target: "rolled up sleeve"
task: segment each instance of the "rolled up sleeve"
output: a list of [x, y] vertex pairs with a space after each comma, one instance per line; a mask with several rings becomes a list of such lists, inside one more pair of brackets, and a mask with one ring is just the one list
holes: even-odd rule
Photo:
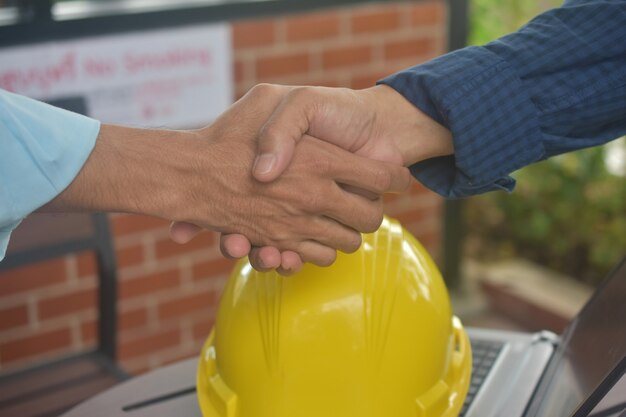
[[4, 257], [10, 234], [22, 219], [60, 194], [74, 179], [84, 164], [93, 149], [101, 124], [93, 119], [57, 108], [28, 98], [0, 90], [0, 260]]
[[411, 167], [413, 174], [425, 185], [446, 197], [453, 198], [465, 197], [493, 190], [513, 190], [515, 182], [508, 174], [522, 167], [557, 154], [600, 144], [626, 134], [626, 2], [614, 0], [568, 1], [563, 7], [551, 10], [537, 17], [517, 32], [480, 47], [469, 47], [447, 54], [421, 65], [406, 69], [379, 81], [390, 86], [439, 123], [451, 130], [454, 142], [455, 155], [421, 161]]

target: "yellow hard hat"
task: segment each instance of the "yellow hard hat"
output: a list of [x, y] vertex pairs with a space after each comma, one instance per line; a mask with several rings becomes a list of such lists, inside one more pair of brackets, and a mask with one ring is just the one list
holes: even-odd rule
[[458, 319], [453, 317], [447, 291], [436, 266], [423, 247], [396, 221], [385, 218], [380, 229], [375, 233], [364, 235], [362, 247], [353, 254], [339, 254], [335, 263], [326, 269], [307, 264], [296, 276], [284, 277], [274, 272], [262, 273], [253, 270], [248, 262], [240, 262], [233, 271], [222, 298], [215, 327], [202, 350], [197, 376], [197, 393], [203, 417], [455, 417], [461, 408], [469, 385], [471, 368], [470, 342]]

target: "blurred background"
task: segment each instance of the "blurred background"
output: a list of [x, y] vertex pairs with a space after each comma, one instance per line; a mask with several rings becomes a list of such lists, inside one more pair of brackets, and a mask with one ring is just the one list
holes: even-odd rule
[[[565, 324], [568, 318], [577, 311], [591, 289], [597, 285], [626, 253], [626, 140], [621, 138], [604, 146], [581, 150], [537, 163], [512, 174], [518, 185], [513, 193], [489, 193], [464, 201], [460, 214], [465, 230], [462, 249], [465, 266], [460, 279], [461, 298], [467, 297], [462, 288], [471, 288], [474, 281], [480, 281], [482, 295], [487, 294], [491, 307], [514, 322], [505, 324], [520, 325], [532, 329], [547, 327], [556, 331]], [[472, 0], [470, 10], [469, 44], [481, 45], [516, 30], [542, 11], [559, 6], [560, 1]]]
[[[199, 0], [177, 1], [147, 0], [0, 0], [0, 87], [110, 122], [144, 126], [191, 128], [208, 124], [235, 99], [259, 82], [356, 88], [371, 87], [381, 77], [468, 44], [480, 45], [519, 28], [533, 16], [560, 3], [552, 0], [425, 0], [421, 1], [357, 0]], [[29, 396], [7, 389], [20, 377], [47, 369], [55, 372], [48, 380], [59, 383], [48, 397], [84, 398], [126, 376], [136, 375], [197, 354], [214, 321], [220, 292], [234, 263], [220, 256], [215, 233], [205, 233], [183, 246], [168, 239], [168, 221], [141, 216], [114, 214], [105, 216], [35, 216], [16, 229], [7, 258], [0, 266], [0, 393], [0, 416], [56, 416], [69, 404], [26, 413], [16, 399]], [[605, 146], [576, 152], [530, 166], [513, 174], [519, 184], [512, 195], [501, 192], [448, 203], [416, 182], [408, 193], [386, 197], [385, 212], [401, 221], [419, 239], [438, 262], [450, 290], [455, 311], [467, 325], [522, 330], [550, 329], [559, 333], [601, 280], [626, 252], [626, 146], [623, 138]], [[113, 364], [115, 378], [96, 380], [84, 377], [83, 370], [103, 375], [100, 369], [61, 371], [56, 365], [95, 352]], [[81, 382], [82, 392], [69, 391], [69, 380]]]
[[[530, 166], [514, 174], [519, 185], [513, 194], [493, 193], [468, 200], [464, 217], [468, 230], [466, 246], [467, 255], [475, 259], [490, 260], [519, 256], [564, 273], [581, 282], [595, 286], [624, 255], [626, 246], [626, 146], [623, 138], [603, 146], [571, 153]], [[514, 31], [542, 11], [558, 6], [561, 2], [552, 0], [534, 1], [508, 0], [473, 0], [471, 4], [471, 28], [469, 36], [469, 44], [480, 45]]]

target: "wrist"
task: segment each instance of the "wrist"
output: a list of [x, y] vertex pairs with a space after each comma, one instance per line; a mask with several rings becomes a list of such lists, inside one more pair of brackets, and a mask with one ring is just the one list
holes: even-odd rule
[[453, 154], [454, 150], [452, 135], [448, 129], [435, 121], [406, 99], [401, 93], [386, 85], [381, 84], [369, 89], [369, 93], [374, 96], [373, 102], [376, 107], [380, 126], [380, 134], [385, 136], [386, 140], [392, 141], [402, 156], [404, 166], [408, 166], [423, 160], [435, 157]]

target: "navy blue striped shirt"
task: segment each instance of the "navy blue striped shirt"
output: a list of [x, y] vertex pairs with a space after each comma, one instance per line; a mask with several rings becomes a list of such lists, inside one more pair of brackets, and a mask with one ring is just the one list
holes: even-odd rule
[[394, 74], [380, 82], [392, 87], [433, 119], [451, 130], [454, 141], [455, 155], [421, 161], [411, 167], [413, 174], [426, 186], [448, 198], [459, 198], [497, 189], [512, 190], [516, 182], [508, 175], [519, 168], [554, 155], [607, 142], [626, 133], [626, 0], [569, 0], [561, 7], [541, 14], [518, 31], [481, 47], [468, 47]]

